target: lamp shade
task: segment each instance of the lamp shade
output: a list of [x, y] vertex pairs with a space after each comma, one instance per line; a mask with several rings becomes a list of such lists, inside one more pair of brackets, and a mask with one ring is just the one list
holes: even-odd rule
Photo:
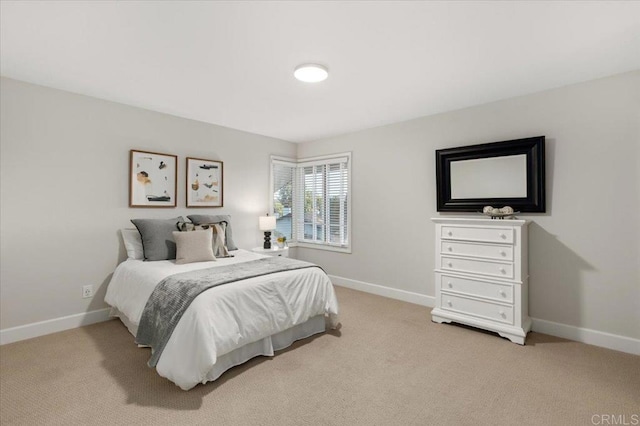
[[274, 216], [260, 216], [259, 219], [259, 229], [262, 231], [270, 231], [275, 229], [276, 227], [276, 217]]

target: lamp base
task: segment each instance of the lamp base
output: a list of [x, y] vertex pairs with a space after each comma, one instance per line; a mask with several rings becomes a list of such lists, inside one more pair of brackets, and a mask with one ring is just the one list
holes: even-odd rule
[[264, 241], [263, 248], [266, 249], [271, 249], [271, 232], [269, 231], [265, 231], [264, 234]]

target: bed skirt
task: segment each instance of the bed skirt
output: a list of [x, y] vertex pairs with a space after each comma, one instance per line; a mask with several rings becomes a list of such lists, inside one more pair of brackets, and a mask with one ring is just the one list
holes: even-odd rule
[[[213, 381], [220, 377], [224, 372], [253, 358], [259, 356], [273, 356], [275, 351], [281, 350], [287, 348], [297, 340], [301, 340], [316, 334], [324, 332], [326, 328], [324, 315], [318, 315], [303, 323], [255, 342], [246, 345], [238, 348], [226, 354], [218, 356], [216, 363], [208, 373], [202, 383]], [[135, 337], [137, 332], [137, 326], [130, 321], [125, 315], [115, 308], [111, 308], [110, 316], [119, 318], [127, 328], [131, 334]]]

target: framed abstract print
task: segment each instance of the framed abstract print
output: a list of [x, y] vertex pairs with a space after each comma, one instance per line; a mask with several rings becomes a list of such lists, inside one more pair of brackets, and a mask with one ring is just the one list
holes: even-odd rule
[[186, 162], [186, 207], [223, 207], [223, 162], [219, 161], [187, 157]]
[[176, 207], [177, 187], [177, 156], [174, 155], [143, 151], [131, 150], [130, 155], [129, 198], [129, 207]]

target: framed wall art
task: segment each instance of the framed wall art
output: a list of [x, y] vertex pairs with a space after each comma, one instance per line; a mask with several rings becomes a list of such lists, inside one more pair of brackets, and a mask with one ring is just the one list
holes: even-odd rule
[[223, 207], [223, 162], [196, 158], [187, 157], [186, 162], [186, 207]]
[[176, 207], [177, 187], [177, 156], [169, 154], [132, 150], [130, 152], [129, 207]]

